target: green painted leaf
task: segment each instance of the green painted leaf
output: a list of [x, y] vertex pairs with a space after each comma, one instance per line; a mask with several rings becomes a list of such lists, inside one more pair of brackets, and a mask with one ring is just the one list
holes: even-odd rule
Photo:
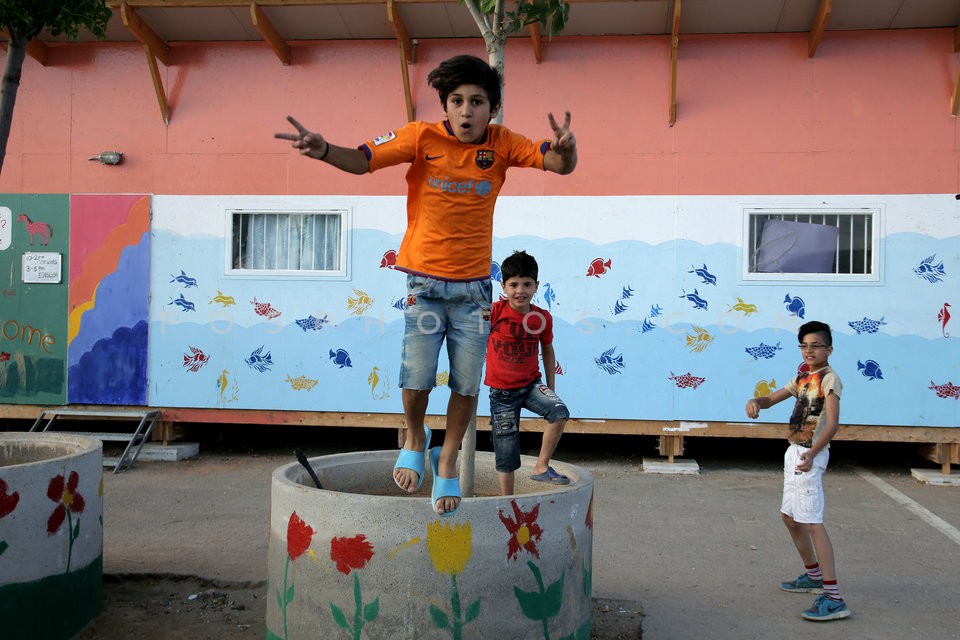
[[372, 602], [368, 604], [364, 607], [363, 614], [363, 618], [365, 622], [372, 622], [378, 616], [379, 612], [379, 597]]
[[538, 592], [525, 592], [518, 587], [514, 587], [514, 592], [522, 611], [527, 618], [533, 620], [540, 620], [544, 619], [542, 612], [543, 608], [541, 602], [541, 594]]
[[582, 584], [583, 594], [587, 597], [591, 597], [592, 593], [592, 569], [588, 569], [584, 568], [582, 571]]
[[278, 606], [282, 611], [284, 608], [284, 606], [282, 598], [279, 589], [275, 590], [275, 592]]
[[285, 600], [286, 603], [289, 603], [293, 601], [295, 596], [295, 592], [294, 585], [291, 584], [287, 590]]
[[335, 605], [331, 602], [330, 606], [333, 617], [338, 626], [347, 630], [350, 631], [350, 626], [347, 621], [346, 617], [340, 609]]
[[441, 629], [451, 629], [448, 615], [434, 605], [430, 605], [430, 615], [435, 626]]
[[71, 540], [77, 540], [79, 536], [80, 528], [80, 519], [78, 518], [76, 523], [73, 528], [71, 535]]
[[555, 616], [559, 613], [562, 604], [563, 590], [564, 574], [561, 574], [560, 578], [549, 586], [543, 597], [543, 613], [545, 618], [551, 618]]
[[0, 541], [0, 555], [1, 555], [5, 552], [8, 547], [9, 549], [9, 544], [5, 541]]
[[479, 598], [469, 605], [465, 613], [465, 623], [469, 623], [478, 617], [480, 612], [480, 600]]
[[282, 638], [273, 632], [268, 628], [266, 630], [266, 637], [265, 635], [266, 640], [283, 640]]

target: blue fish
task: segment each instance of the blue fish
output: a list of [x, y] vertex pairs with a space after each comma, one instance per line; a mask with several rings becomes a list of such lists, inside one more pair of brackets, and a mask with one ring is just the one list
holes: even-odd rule
[[864, 377], [866, 377], [871, 380], [878, 379], [883, 379], [882, 372], [877, 362], [873, 360], [867, 360], [865, 363], [858, 360], [858, 371], [860, 371]]
[[267, 351], [266, 355], [262, 355], [264, 345], [261, 345], [260, 347], [253, 351], [249, 357], [244, 360], [247, 365], [261, 373], [268, 371], [273, 364], [271, 353]]
[[691, 271], [688, 271], [688, 273], [694, 273], [701, 278], [704, 284], [711, 284], [716, 286], [717, 280], [716, 276], [715, 276], [709, 272], [706, 264], [704, 264], [702, 268], [697, 268], [693, 267]]
[[621, 299], [628, 299], [633, 296], [634, 291], [631, 287], [627, 286], [622, 288]]
[[173, 299], [168, 305], [172, 304], [176, 305], [181, 308], [182, 311], [195, 311], [195, 304], [185, 298], [183, 294], [181, 293], [178, 299]]
[[392, 307], [401, 311], [404, 311], [407, 307], [407, 298], [399, 298], [392, 303]]
[[777, 351], [782, 350], [779, 342], [775, 345], [767, 345], [761, 342], [758, 346], [745, 348], [745, 351], [756, 359], [762, 358], [769, 359], [773, 358], [776, 354]]
[[318, 318], [310, 314], [307, 318], [299, 319], [295, 320], [296, 324], [305, 332], [310, 331], [319, 331], [328, 322], [327, 315], [322, 318]]
[[805, 304], [801, 297], [791, 297], [788, 293], [784, 299], [784, 303], [787, 309], [791, 314], [803, 319], [805, 314]]
[[657, 325], [656, 325], [650, 321], [650, 318], [645, 318], [642, 324], [641, 328], [641, 332], [644, 333], [651, 331], [657, 328]]
[[595, 358], [595, 362], [599, 368], [611, 375], [619, 373], [624, 367], [623, 356], [621, 355], [614, 357], [616, 346], [604, 352], [599, 358]]
[[699, 296], [697, 288], [695, 290], [692, 294], [688, 294], [683, 290], [683, 295], [679, 296], [681, 298], [685, 298], [694, 304], [694, 309], [699, 309], [708, 310], [708, 303], [706, 300]]
[[348, 353], [345, 349], [339, 348], [335, 351], [329, 349], [329, 356], [332, 361], [341, 368], [348, 367], [353, 367]]
[[651, 305], [650, 312], [650, 317], [659, 317], [662, 313], [662, 308], [658, 305]]
[[946, 275], [943, 262], [941, 260], [938, 264], [934, 264], [936, 257], [936, 253], [921, 261], [914, 271], [918, 276], [925, 279], [930, 283], [934, 283], [942, 281], [944, 275]]
[[874, 320], [864, 317], [862, 321], [854, 321], [848, 322], [849, 326], [856, 331], [857, 334], [866, 333], [876, 333], [881, 325], [888, 324], [884, 322], [883, 317], [879, 320]]
[[622, 300], [617, 300], [613, 309], [613, 314], [618, 315], [626, 311], [628, 308], [623, 302]]
[[548, 310], [552, 310], [552, 305], [556, 298], [556, 294], [550, 283], [546, 283], [544, 287], [544, 293], [543, 298], [548, 307]]
[[197, 287], [197, 279], [187, 276], [182, 269], [180, 275], [176, 276], [172, 276], [171, 283], [176, 282], [183, 284], [184, 288]]
[[502, 273], [501, 269], [500, 264], [495, 261], [491, 263], [491, 274], [490, 276], [491, 280], [498, 282], [502, 282]]

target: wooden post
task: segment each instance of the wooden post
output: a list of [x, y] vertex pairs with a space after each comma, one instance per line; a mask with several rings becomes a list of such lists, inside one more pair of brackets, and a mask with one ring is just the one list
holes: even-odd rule
[[674, 463], [674, 458], [683, 454], [684, 447], [682, 435], [661, 435], [659, 439], [659, 444], [658, 448], [661, 455], [667, 457], [670, 464]]

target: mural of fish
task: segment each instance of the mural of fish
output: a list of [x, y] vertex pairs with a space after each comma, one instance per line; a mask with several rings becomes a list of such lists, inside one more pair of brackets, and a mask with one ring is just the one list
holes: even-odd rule
[[183, 284], [184, 288], [197, 287], [197, 280], [189, 276], [181, 269], [180, 275], [172, 276], [170, 283], [177, 282]]
[[236, 304], [234, 297], [223, 294], [219, 289], [216, 296], [210, 299], [209, 304], [216, 303], [221, 304], [225, 308]]
[[435, 380], [435, 383], [438, 387], [447, 385], [449, 381], [449, 371], [442, 371], [437, 373]]
[[730, 306], [729, 310], [734, 311], [738, 311], [742, 312], [745, 316], [749, 316], [754, 313], [758, 312], [758, 308], [753, 304], [744, 302], [741, 297], [737, 297], [737, 303]]
[[652, 318], [659, 317], [662, 313], [662, 308], [658, 305], [651, 305], [649, 316]]
[[937, 319], [941, 324], [941, 330], [943, 337], [947, 338], [950, 334], [945, 331], [945, 328], [950, 319], [951, 316], [948, 309], [952, 306], [946, 301], [938, 313]]
[[546, 283], [544, 286], [543, 300], [548, 307], [548, 310], [552, 310], [552, 305], [556, 299], [556, 294], [550, 283]]
[[628, 307], [624, 304], [622, 300], [617, 300], [614, 306], [612, 311], [614, 315], [618, 315], [628, 310]]
[[385, 252], [382, 257], [380, 263], [379, 268], [386, 268], [393, 269], [396, 263], [398, 255], [395, 249], [390, 249]]
[[745, 351], [755, 359], [763, 358], [766, 359], [770, 359], [774, 357], [777, 351], [782, 350], [779, 342], [775, 345], [767, 345], [762, 342], [758, 346], [745, 348]]
[[686, 293], [684, 289], [682, 295], [678, 298], [684, 298], [691, 302], [694, 306], [694, 309], [699, 309], [708, 310], [708, 301], [699, 296], [698, 290], [696, 288], [693, 293]]
[[397, 310], [404, 311], [407, 307], [407, 298], [399, 298], [394, 300], [391, 306]]
[[288, 373], [284, 381], [285, 382], [289, 383], [292, 389], [297, 391], [302, 390], [310, 391], [318, 384], [318, 380], [316, 379], [307, 378], [305, 375], [301, 375], [296, 378], [291, 378]]
[[706, 349], [715, 339], [707, 330], [698, 326], [690, 325], [695, 334], [686, 333], [686, 346], [690, 348], [691, 352], [699, 353]]
[[4, 362], [9, 361], [11, 357], [10, 353], [3, 351], [5, 352], [0, 352], [0, 362]]
[[694, 376], [689, 372], [680, 376], [676, 376], [671, 370], [671, 374], [667, 379], [674, 381], [676, 386], [679, 388], [689, 388], [696, 389], [707, 380], [702, 377]]
[[274, 365], [270, 351], [263, 355], [264, 345], [262, 345], [254, 350], [249, 357], [245, 359], [245, 363], [252, 368], [261, 373], [268, 371]]
[[756, 385], [754, 391], [754, 398], [764, 397], [769, 396], [776, 387], [776, 383], [775, 379], [768, 380], [770, 381], [760, 380]]
[[865, 363], [858, 360], [858, 371], [865, 377], [871, 380], [879, 379], [883, 379], [882, 372], [878, 363], [873, 360], [867, 360]]
[[[382, 378], [379, 374], [379, 368], [375, 365], [368, 376], [367, 382], [371, 390], [372, 399], [382, 399], [390, 397], [389, 390], [386, 378]], [[378, 394], [378, 386], [380, 390]]]
[[327, 315], [324, 315], [323, 318], [317, 318], [311, 314], [306, 318], [295, 320], [296, 324], [305, 332], [312, 331], [320, 331], [327, 322], [328, 322]]
[[650, 318], [645, 318], [641, 326], [641, 333], [646, 333], [653, 330], [658, 327], [652, 322]]
[[631, 286], [626, 286], [622, 288], [621, 299], [625, 300], [630, 298], [634, 295], [634, 291]]
[[557, 361], [554, 369], [556, 375], [564, 375], [564, 370], [559, 361]]
[[490, 277], [492, 281], [498, 282], [502, 282], [502, 274], [501, 267], [499, 263], [495, 261], [491, 263], [491, 273]]
[[335, 351], [331, 349], [329, 351], [329, 357], [339, 368], [352, 367], [352, 363], [348, 352], [344, 348], [339, 348]]
[[805, 317], [805, 303], [799, 296], [795, 297], [791, 297], [789, 294], [785, 294], [784, 303], [787, 310], [791, 315], [795, 315], [802, 319]]
[[702, 279], [702, 283], [716, 286], [718, 278], [709, 272], [706, 264], [703, 264], [702, 268], [693, 267], [688, 273], [694, 273]]
[[620, 373], [625, 367], [622, 354], [618, 356], [614, 356], [617, 347], [613, 347], [603, 352], [600, 357], [595, 358], [595, 362], [599, 368], [611, 375]]
[[882, 316], [880, 320], [873, 320], [865, 316], [863, 320], [847, 322], [848, 324], [857, 334], [866, 333], [874, 333], [878, 332], [880, 326], [887, 324]]
[[255, 296], [251, 302], [254, 306], [254, 310], [257, 315], [271, 319], [275, 319], [283, 313], [275, 309], [274, 309], [270, 303], [259, 302]]
[[193, 346], [189, 346], [190, 354], [183, 354], [183, 367], [188, 371], [196, 373], [204, 365], [211, 359], [200, 349]]
[[915, 274], [930, 283], [934, 283], [941, 282], [946, 275], [943, 260], [935, 264], [936, 260], [936, 253], [922, 260], [914, 270]]
[[937, 396], [941, 398], [949, 398], [960, 399], [960, 386], [954, 385], [951, 381], [941, 385], [936, 385], [932, 380], [929, 389], [934, 390]]
[[181, 293], [178, 299], [172, 299], [168, 306], [172, 304], [177, 306], [184, 312], [191, 311], [195, 311], [195, 304], [185, 298], [183, 294]]
[[[227, 371], [225, 368], [221, 373], [217, 380], [217, 387], [219, 391], [219, 398], [221, 403], [228, 403], [238, 401], [239, 387], [236, 374], [234, 371], [232, 384]], [[230, 390], [228, 395], [228, 389]]]
[[612, 265], [612, 260], [610, 259], [605, 260], [598, 257], [591, 261], [586, 274], [588, 276], [600, 277], [611, 269]]
[[347, 297], [347, 309], [351, 311], [351, 315], [359, 316], [366, 312], [373, 304], [373, 300], [366, 292], [356, 289], [352, 289], [357, 297]]

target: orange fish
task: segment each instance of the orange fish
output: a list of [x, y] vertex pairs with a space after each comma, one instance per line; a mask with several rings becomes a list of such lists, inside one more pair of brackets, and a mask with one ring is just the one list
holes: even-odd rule
[[380, 268], [394, 268], [397, 260], [397, 253], [394, 249], [390, 249], [383, 254], [380, 264]]
[[605, 273], [611, 268], [612, 260], [608, 258], [605, 262], [602, 258], [595, 258], [590, 264], [586, 275], [589, 276], [599, 277]]

